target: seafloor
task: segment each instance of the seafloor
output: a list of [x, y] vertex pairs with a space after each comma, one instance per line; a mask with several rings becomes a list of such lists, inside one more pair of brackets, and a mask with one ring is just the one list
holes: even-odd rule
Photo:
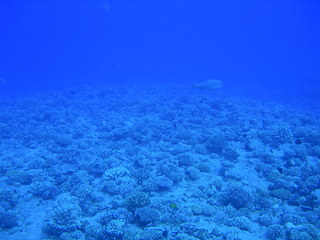
[[209, 239], [242, 240], [268, 239], [273, 240], [320, 240], [320, 214], [320, 120], [317, 114], [278, 104], [227, 96], [220, 92], [206, 92], [191, 88], [122, 86], [124, 87], [82, 87], [61, 91], [43, 93], [18, 99], [14, 97], [3, 97], [0, 102], [0, 175], [1, 182], [0, 197], [0, 240], [38, 240], [51, 239], [74, 240], [155, 240], [159, 239], [182, 240], [205, 240]]

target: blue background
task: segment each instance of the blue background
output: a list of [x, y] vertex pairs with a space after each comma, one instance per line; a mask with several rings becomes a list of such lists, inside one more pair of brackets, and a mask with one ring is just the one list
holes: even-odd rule
[[0, 76], [6, 83], [0, 85], [1, 93], [10, 93], [46, 90], [68, 87], [83, 83], [161, 83], [174, 82], [190, 84], [209, 79], [221, 79], [229, 91], [247, 94], [253, 93], [281, 97], [306, 97], [317, 98], [320, 93], [320, 13], [320, 1], [169, 1], [26, 1], [9, 1], [1, 0], [0, 5]]

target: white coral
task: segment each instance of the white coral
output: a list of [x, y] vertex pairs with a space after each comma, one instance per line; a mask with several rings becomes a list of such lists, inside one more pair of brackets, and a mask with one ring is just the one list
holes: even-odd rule
[[111, 168], [109, 169], [104, 172], [103, 177], [106, 181], [115, 180], [119, 178], [119, 177], [123, 177], [128, 175], [129, 174], [129, 170], [124, 167], [120, 166], [121, 167], [117, 167]]

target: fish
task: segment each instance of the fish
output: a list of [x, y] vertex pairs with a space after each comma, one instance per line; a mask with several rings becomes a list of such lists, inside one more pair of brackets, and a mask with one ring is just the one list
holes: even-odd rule
[[208, 80], [195, 84], [194, 85], [195, 88], [202, 90], [212, 90], [222, 88], [223, 84], [221, 80], [215, 80], [209, 79], [211, 80]]

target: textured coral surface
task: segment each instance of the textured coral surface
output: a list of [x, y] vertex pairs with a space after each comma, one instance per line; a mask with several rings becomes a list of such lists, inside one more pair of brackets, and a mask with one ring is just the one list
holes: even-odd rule
[[318, 114], [296, 109], [292, 107], [250, 99], [238, 98], [181, 86], [132, 86], [92, 88], [83, 86], [78, 88], [27, 96], [18, 100], [8, 97], [0, 99], [0, 239], [8, 240], [29, 239], [35, 240], [46, 239], [126, 240], [187, 239], [223, 239], [318, 240], [320, 224], [320, 123]]

